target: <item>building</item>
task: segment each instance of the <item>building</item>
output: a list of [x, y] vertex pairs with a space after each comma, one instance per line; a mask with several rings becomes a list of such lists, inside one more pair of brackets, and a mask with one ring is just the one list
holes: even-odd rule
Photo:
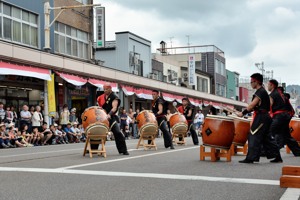
[[239, 73], [226, 70], [227, 79], [227, 83], [226, 90], [227, 88], [226, 97], [229, 98], [237, 100], [241, 100], [239, 98]]
[[[209, 82], [207, 76], [203, 76], [199, 75], [199, 79], [197, 76], [197, 82], [201, 82], [205, 85], [207, 80], [207, 85], [210, 84], [209, 89], [210, 93], [213, 94], [224, 97], [226, 97], [226, 72], [224, 52], [215, 46], [213, 45], [195, 46], [177, 47], [167, 48], [162, 44], [165, 44], [161, 42], [161, 48], [157, 49], [157, 54], [161, 54], [161, 56], [170, 58], [168, 59], [177, 61], [180, 66], [188, 68], [188, 55], [195, 55], [195, 68], [200, 71], [211, 76], [211, 84]], [[182, 72], [180, 76], [181, 80], [185, 81], [187, 77], [185, 77], [186, 73]], [[200, 80], [204, 78], [206, 80]]]
[[149, 77], [152, 72], [151, 57], [151, 43], [150, 41], [132, 33], [127, 31], [128, 32], [119, 32], [115, 33], [116, 37], [116, 40], [107, 42], [106, 46], [102, 48], [96, 48], [95, 59], [103, 61], [105, 66], [109, 67], [109, 68], [125, 72], [145, 77]]
[[[119, 58], [123, 61], [109, 66], [109, 62], [95, 62], [91, 49], [93, 45], [92, 28], [93, 13], [90, 8], [75, 8], [63, 11], [58, 17], [59, 11], [50, 11], [50, 40], [49, 47], [45, 44], [48, 39], [45, 35], [44, 26], [45, 28], [44, 1], [36, 0], [29, 1], [17, 0], [0, 1], [0, 61], [0, 100], [8, 105], [13, 105], [18, 108], [25, 104], [34, 105], [39, 104], [44, 105], [45, 119], [56, 111], [64, 104], [68, 104], [69, 108], [76, 107], [78, 118], [85, 108], [96, 105], [96, 98], [105, 81], [110, 81], [113, 86], [113, 90], [119, 93], [121, 99], [124, 104], [135, 105], [137, 100], [141, 100], [140, 106], [148, 109], [151, 104], [151, 89], [160, 89], [168, 101], [177, 100], [184, 96], [190, 97], [195, 105], [204, 101], [228, 104], [234, 106], [245, 106], [244, 103], [214, 95], [182, 87], [148, 78], [152, 72], [151, 57], [151, 43], [145, 39], [142, 51], [139, 45], [132, 42], [129, 47], [126, 43], [133, 38], [139, 41], [143, 39], [129, 32], [117, 33], [117, 41], [122, 41], [122, 45], [117, 42], [115, 50], [123, 49], [120, 54], [116, 53], [114, 59]], [[49, 0], [50, 7], [59, 7], [63, 5], [83, 5], [93, 1], [57, 0]], [[123, 71], [119, 70], [126, 65]]]

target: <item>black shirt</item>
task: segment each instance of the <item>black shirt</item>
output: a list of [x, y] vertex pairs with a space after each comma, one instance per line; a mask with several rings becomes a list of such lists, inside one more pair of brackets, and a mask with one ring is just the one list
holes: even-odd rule
[[[190, 121], [193, 120], [193, 115], [194, 117], [193, 113], [194, 115], [193, 111], [194, 113], [194, 109], [192, 105], [188, 105], [184, 108], [183, 106], [184, 110], [184, 113], [183, 113], [186, 118], [186, 120]], [[192, 112], [191, 116], [188, 117], [189, 111], [190, 110], [192, 110]]]
[[262, 87], [258, 89], [253, 96], [252, 101], [253, 101], [255, 97], [258, 97], [259, 98], [261, 102], [255, 106], [254, 111], [266, 111], [266, 112], [270, 111], [270, 101], [269, 96], [266, 90]]
[[[120, 105], [120, 100], [118, 96], [114, 93], [112, 92], [106, 99], [106, 100], [102, 107], [107, 113], [109, 113], [113, 107], [112, 108], [112, 103], [114, 100], [118, 100], [118, 104], [117, 109], [118, 111], [118, 109]], [[115, 113], [112, 114], [115, 114], [117, 112], [117, 110]]]
[[270, 95], [272, 98], [273, 99], [272, 110], [273, 113], [280, 110], [286, 110], [285, 98], [283, 94], [278, 91], [279, 90], [275, 89], [270, 93]]
[[164, 113], [164, 109], [165, 110], [163, 107], [163, 113], [158, 116], [157, 113], [159, 110], [159, 104], [163, 104], [161, 105], [164, 106], [164, 100], [160, 97], [159, 97], [153, 102], [152, 103], [152, 111], [157, 117], [165, 115], [167, 113]]

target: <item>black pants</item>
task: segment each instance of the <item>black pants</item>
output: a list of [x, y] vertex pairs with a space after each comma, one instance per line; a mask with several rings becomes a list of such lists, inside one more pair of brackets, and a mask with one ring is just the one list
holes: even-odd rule
[[[110, 121], [110, 125], [114, 125], [111, 128], [111, 132], [112, 132], [114, 136], [117, 149], [119, 153], [123, 153], [127, 152], [127, 148], [125, 140], [125, 137], [120, 130], [120, 128], [118, 124], [117, 124], [115, 119], [111, 119]], [[98, 149], [99, 144], [92, 144], [91, 147], [93, 149]]]
[[281, 113], [277, 114], [274, 116], [270, 127], [270, 131], [273, 137], [275, 137], [275, 139], [279, 148], [283, 148], [285, 144], [286, 145], [291, 149], [292, 153], [296, 156], [300, 156], [300, 148], [297, 142], [291, 135], [289, 127], [290, 119], [291, 119], [289, 114], [285, 112], [286, 113]]
[[193, 123], [191, 120], [189, 123], [188, 121], [189, 130], [191, 134], [193, 142], [194, 145], [198, 145], [199, 143], [198, 136]]
[[[164, 140], [164, 144], [165, 148], [167, 148], [173, 145], [172, 142], [172, 137], [169, 131], [168, 130], [167, 122], [166, 121], [164, 117], [160, 117], [158, 118], [157, 119], [158, 125], [160, 130], [162, 131]], [[148, 144], [152, 143], [150, 142], [152, 141], [148, 140]]]
[[[277, 157], [281, 156], [280, 155], [279, 149], [275, 141], [269, 131], [271, 122], [272, 122], [271, 119], [267, 113], [263, 113], [265, 114], [257, 114], [252, 125], [251, 130], [256, 133], [252, 134], [251, 132], [248, 137], [248, 148], [247, 159], [252, 161], [259, 160], [261, 151], [261, 150], [262, 145], [265, 151], [266, 155], [266, 157], [269, 159]], [[258, 129], [258, 126], [263, 123], [263, 126]]]

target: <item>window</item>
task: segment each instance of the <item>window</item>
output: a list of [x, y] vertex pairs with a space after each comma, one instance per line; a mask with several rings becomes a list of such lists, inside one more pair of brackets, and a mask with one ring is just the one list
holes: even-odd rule
[[225, 86], [220, 84], [216, 83], [216, 95], [220, 96], [225, 97]]
[[197, 90], [203, 92], [208, 93], [208, 80], [204, 78], [198, 76], [197, 79]]
[[89, 55], [89, 50], [88, 33], [58, 22], [56, 22], [55, 25], [55, 52], [56, 52], [68, 55], [85, 59], [88, 59]]
[[3, 9], [1, 9], [0, 10], [0, 38], [23, 44], [37, 48], [39, 39], [38, 38], [38, 15], [29, 12], [20, 8], [15, 7], [5, 3], [0, 3], [0, 9], [3, 5]]

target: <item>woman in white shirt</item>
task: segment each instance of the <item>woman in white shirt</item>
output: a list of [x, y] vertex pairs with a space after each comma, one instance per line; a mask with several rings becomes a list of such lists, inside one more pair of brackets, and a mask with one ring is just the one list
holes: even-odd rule
[[35, 112], [34, 112], [31, 120], [32, 124], [33, 129], [34, 128], [38, 128], [39, 131], [41, 131], [41, 127], [43, 122], [43, 117], [40, 111], [41, 111], [41, 107], [40, 106], [36, 106], [36, 108]]

